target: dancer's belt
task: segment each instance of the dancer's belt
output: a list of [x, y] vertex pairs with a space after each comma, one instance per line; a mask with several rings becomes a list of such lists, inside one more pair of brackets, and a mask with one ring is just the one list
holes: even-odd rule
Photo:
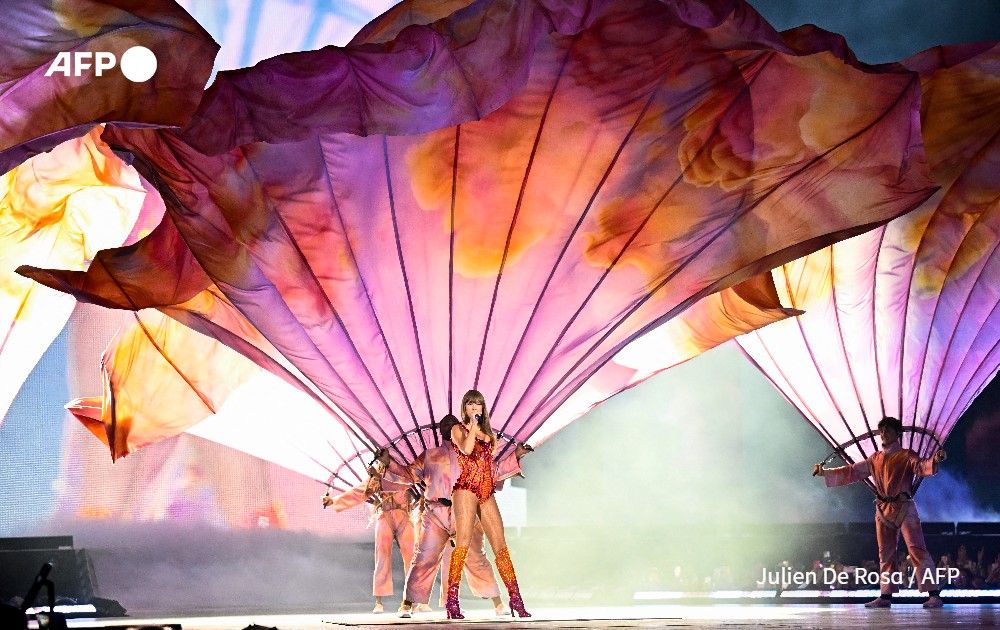
[[404, 504], [397, 502], [391, 498], [387, 498], [378, 504], [378, 509], [383, 512], [398, 510], [410, 511], [412, 509], [412, 505], [408, 503]]
[[884, 496], [876, 494], [876, 501], [884, 503], [892, 503], [900, 501], [908, 501], [912, 500], [912, 495], [906, 492], [902, 492], [896, 495], [888, 496]]

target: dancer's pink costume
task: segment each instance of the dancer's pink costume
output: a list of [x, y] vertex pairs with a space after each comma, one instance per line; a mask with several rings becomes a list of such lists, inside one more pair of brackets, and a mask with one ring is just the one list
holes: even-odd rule
[[[901, 533], [912, 561], [919, 590], [924, 592], [938, 588], [934, 562], [926, 547], [919, 515], [911, 494], [913, 477], [926, 477], [937, 473], [938, 464], [930, 458], [921, 458], [912, 450], [903, 448], [895, 441], [865, 460], [843, 467], [826, 469], [824, 477], [827, 488], [861, 481], [870, 476], [877, 492], [876, 505], [876, 526], [881, 576], [892, 575], [898, 571], [896, 550]], [[889, 583], [881, 583], [881, 593], [888, 594], [898, 591], [898, 586], [890, 578]]]
[[408, 485], [381, 482], [377, 479], [368, 479], [333, 499], [332, 506], [339, 512], [367, 501], [374, 503], [375, 535], [375, 565], [373, 577], [373, 597], [391, 596], [394, 592], [392, 576], [392, 548], [394, 540], [400, 549], [404, 565], [404, 575], [409, 573], [413, 558], [415, 533], [412, 512], [415, 506], [415, 501]]

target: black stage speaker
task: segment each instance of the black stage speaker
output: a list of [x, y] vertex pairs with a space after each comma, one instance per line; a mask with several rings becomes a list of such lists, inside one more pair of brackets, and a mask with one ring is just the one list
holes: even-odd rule
[[74, 550], [72, 536], [49, 537], [0, 538], [0, 603], [9, 603], [15, 598], [23, 597], [27, 586], [35, 579], [40, 566], [51, 561], [53, 566], [48, 577], [55, 585], [57, 598], [69, 598], [83, 603], [93, 597], [95, 580], [93, 569], [85, 550]]

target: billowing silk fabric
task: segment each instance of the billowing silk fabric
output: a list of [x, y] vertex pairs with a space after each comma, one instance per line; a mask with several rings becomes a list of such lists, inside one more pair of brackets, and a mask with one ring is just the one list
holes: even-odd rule
[[[116, 0], [19, 0], [0, 3], [0, 21], [6, 33], [0, 42], [0, 259], [0, 422], [27, 375], [70, 317], [75, 302], [14, 274], [19, 265], [85, 270], [98, 250], [126, 245], [149, 232], [164, 212], [157, 194], [147, 195], [137, 173], [119, 160], [99, 137], [98, 122], [119, 121], [135, 124], [184, 125], [194, 112], [211, 71], [216, 45], [202, 28], [172, 2]], [[110, 52], [118, 58], [126, 50], [140, 44], [170, 64], [145, 83], [131, 83], [116, 69], [97, 77], [92, 68], [77, 77], [54, 73], [44, 76], [60, 53]]]
[[16, 274], [14, 269], [24, 264], [83, 270], [99, 249], [119, 246], [125, 242], [141, 214], [152, 209], [144, 204], [146, 194], [136, 171], [122, 163], [99, 138], [100, 129], [95, 129], [82, 137], [65, 142], [49, 153], [38, 155], [0, 176], [0, 423], [24, 381], [44, 352], [66, 324], [76, 303], [72, 296], [57, 292]]
[[[64, 141], [84, 135], [99, 122], [125, 122], [133, 124], [179, 126], [186, 123], [197, 106], [212, 69], [212, 62], [218, 47], [211, 38], [186, 12], [170, 0], [11, 0], [0, 3], [0, 22], [5, 26], [0, 45], [0, 173], [5, 173], [31, 156], [49, 150]], [[52, 72], [45, 76], [60, 53], [112, 53], [118, 61], [124, 52], [137, 45], [149, 49], [159, 61], [158, 71], [148, 81], [133, 84], [116, 68], [97, 76], [94, 67], [70, 73]]]
[[[76, 399], [66, 408], [111, 449], [113, 459], [184, 431], [216, 441], [320, 480], [331, 480], [338, 488], [349, 487], [368, 474], [363, 466], [370, 458], [370, 447], [330, 417], [337, 412], [325, 405], [284, 367], [282, 358], [214, 287], [175, 307], [142, 310], [115, 335], [101, 361], [104, 385], [104, 396]], [[256, 363], [228, 346], [223, 340], [236, 347], [265, 348], [265, 352], [244, 351], [255, 356]], [[354, 462], [356, 471], [341, 471], [343, 462], [356, 459], [361, 452], [369, 457]], [[283, 430], [275, 434], [269, 425], [280, 416]]]
[[114, 128], [105, 136], [137, 155], [136, 165], [161, 193], [170, 218], [135, 248], [101, 253], [87, 274], [24, 271], [33, 278], [105, 306], [134, 309], [178, 304], [213, 284], [331, 408], [344, 427], [373, 446], [393, 441], [404, 461], [434, 442], [428, 425], [456, 407], [461, 393], [474, 386], [486, 395], [501, 432], [522, 440], [535, 435], [546, 420], [623, 347], [707, 296], [823, 246], [874, 227], [911, 209], [931, 195], [916, 124], [920, 82], [903, 68], [864, 72], [826, 52], [800, 56], [746, 5], [732, 2], [493, 2], [478, 2], [437, 22], [405, 29], [390, 20], [424, 14], [401, 7], [361, 33], [375, 42], [281, 56], [246, 70], [220, 74], [189, 125], [179, 132]]
[[915, 211], [875, 231], [832, 246], [773, 271], [778, 292], [806, 314], [740, 338], [739, 343], [759, 367], [848, 462], [860, 462], [876, 451], [876, 441], [869, 435], [884, 414], [900, 418], [906, 428], [901, 444], [927, 458], [945, 441], [959, 417], [995, 374], [1000, 364], [1000, 274], [1000, 134], [1000, 49], [979, 44], [932, 49], [903, 62], [920, 73], [924, 94], [921, 121], [932, 176], [942, 189]]

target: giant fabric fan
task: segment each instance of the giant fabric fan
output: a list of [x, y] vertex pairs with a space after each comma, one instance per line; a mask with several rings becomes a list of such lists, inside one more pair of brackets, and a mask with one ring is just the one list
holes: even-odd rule
[[747, 354], [847, 462], [860, 461], [876, 450], [876, 424], [885, 415], [901, 418], [906, 429], [902, 442], [927, 457], [944, 443], [959, 417], [998, 370], [1000, 358], [1000, 144], [1000, 49], [979, 44], [932, 49], [904, 62], [920, 73], [924, 94], [921, 122], [932, 176], [942, 189], [917, 210], [875, 231], [831, 246], [773, 271], [779, 294], [806, 313], [739, 339]]
[[[391, 442], [404, 460], [435, 442], [434, 425], [472, 387], [484, 392], [498, 430], [519, 441], [537, 435], [545, 422], [623, 348], [704, 298], [823, 246], [876, 227], [922, 203], [932, 193], [916, 123], [918, 76], [901, 68], [862, 69], [824, 50], [801, 53], [781, 39], [751, 8], [739, 2], [571, 1], [508, 2], [476, 1], [445, 17], [397, 9], [370, 25], [351, 46], [280, 56], [246, 70], [222, 73], [183, 130], [112, 128], [105, 139], [134, 154], [136, 166], [161, 194], [170, 218], [132, 249], [102, 252], [86, 273], [23, 270], [28, 276], [105, 306], [132, 309], [176, 307], [212, 287], [256, 330], [252, 339], [209, 317], [189, 315], [183, 323], [220, 340], [330, 410], [330, 419], [369, 448]], [[284, 419], [275, 416], [270, 431], [282, 433]], [[128, 436], [115, 436], [114, 443], [127, 453]], [[575, 401], [582, 410], [599, 401]]]

